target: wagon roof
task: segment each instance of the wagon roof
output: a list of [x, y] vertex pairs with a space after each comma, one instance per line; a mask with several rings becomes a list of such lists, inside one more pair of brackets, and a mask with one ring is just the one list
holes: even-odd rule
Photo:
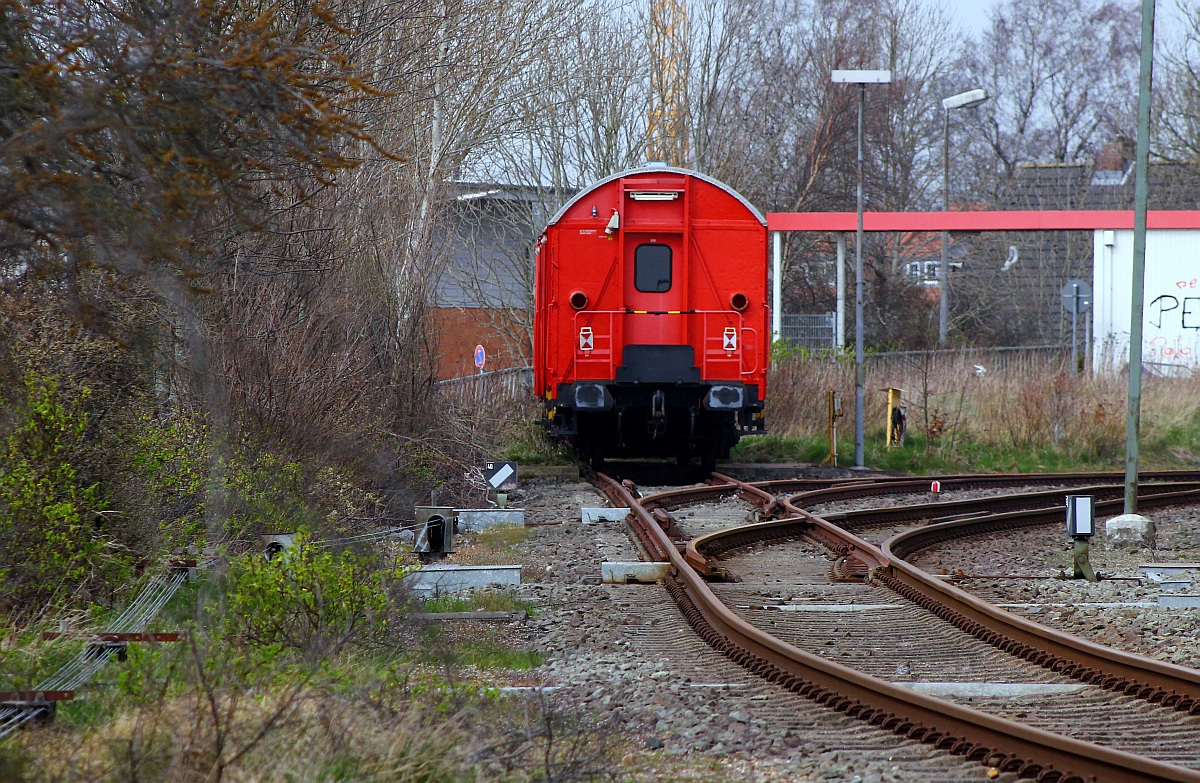
[[650, 164], [645, 166], [625, 170], [609, 176], [593, 184], [582, 190], [562, 206], [549, 222], [548, 226], [555, 225], [570, 208], [587, 195], [603, 185], [628, 176], [646, 173], [667, 172], [686, 175], [698, 179], [721, 189], [738, 199], [756, 218], [764, 227], [767, 222], [765, 216], [745, 198], [731, 187], [716, 179], [692, 170], [658, 164]]

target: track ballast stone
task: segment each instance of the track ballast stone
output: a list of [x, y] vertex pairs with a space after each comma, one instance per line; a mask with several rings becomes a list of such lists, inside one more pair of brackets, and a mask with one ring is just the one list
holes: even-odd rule
[[[577, 507], [598, 504], [598, 496], [587, 484], [566, 484], [543, 483], [532, 489], [526, 506], [537, 505], [544, 521], [563, 521], [562, 525], [538, 528], [520, 547], [525, 558], [537, 553], [549, 569], [546, 578], [522, 586], [521, 593], [541, 607], [523, 631], [546, 656], [546, 663], [534, 672], [551, 691], [554, 704], [614, 719], [635, 750], [625, 761], [631, 772], [666, 762], [678, 779], [696, 779], [694, 770], [715, 759], [722, 762], [720, 779], [746, 781], [879, 781], [946, 783], [989, 780], [985, 768], [854, 720], [767, 683], [738, 666], [699, 640], [662, 586], [585, 585], [579, 578], [598, 575], [601, 559], [636, 559], [636, 550], [624, 523], [581, 524]], [[741, 524], [750, 509], [739, 500], [711, 504], [712, 519], [695, 506], [674, 513], [689, 533]]]

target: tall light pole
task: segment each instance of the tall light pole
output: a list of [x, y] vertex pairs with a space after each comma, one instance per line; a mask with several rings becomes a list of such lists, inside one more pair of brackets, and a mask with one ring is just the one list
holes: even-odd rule
[[[942, 102], [944, 110], [942, 199], [942, 212], [949, 212], [948, 178], [949, 160], [949, 118], [951, 110], [976, 107], [988, 100], [988, 93], [982, 89], [975, 89], [945, 98]], [[948, 329], [949, 276], [949, 261], [948, 254], [949, 232], [944, 230], [941, 237], [941, 260], [938, 273], [939, 287], [939, 344], [946, 344]]]
[[864, 469], [864, 392], [865, 380], [863, 331], [864, 281], [862, 252], [864, 231], [863, 224], [864, 202], [863, 173], [863, 121], [866, 84], [889, 84], [892, 80], [890, 70], [833, 70], [831, 82], [857, 84], [859, 89], [857, 132], [857, 218], [855, 276], [855, 372], [856, 382], [855, 405], [855, 468]]

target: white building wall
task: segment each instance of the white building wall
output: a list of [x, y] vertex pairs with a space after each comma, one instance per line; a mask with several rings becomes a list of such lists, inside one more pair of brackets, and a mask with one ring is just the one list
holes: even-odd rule
[[[1200, 365], [1200, 230], [1155, 230], [1147, 232], [1145, 279], [1143, 306], [1143, 362], [1170, 374]], [[1098, 370], [1118, 370], [1127, 365], [1131, 306], [1133, 230], [1096, 230], [1094, 234], [1093, 303], [1094, 367]]]

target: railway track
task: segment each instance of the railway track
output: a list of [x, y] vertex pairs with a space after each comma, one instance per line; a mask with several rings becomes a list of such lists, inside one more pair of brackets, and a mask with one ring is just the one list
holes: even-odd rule
[[[1153, 760], [1142, 754], [1147, 745], [1129, 744], [1136, 752], [1118, 750], [918, 692], [802, 647], [812, 636], [803, 625], [791, 630], [776, 619], [754, 618], [749, 596], [736, 585], [710, 585], [706, 580], [736, 579], [719, 557], [753, 547], [811, 542], [834, 554], [835, 567], [823, 569], [836, 581], [887, 586], [922, 622], [949, 623], [999, 659], [1021, 658], [1026, 680], [1092, 686], [1074, 701], [1084, 719], [1111, 712], [1113, 697], [1138, 703], [1143, 722], [1172, 723], [1176, 735], [1194, 740], [1200, 706], [1200, 672], [1105, 648], [1014, 616], [909, 565], [904, 558], [945, 541], [1000, 530], [1061, 521], [1063, 489], [981, 501], [945, 502], [907, 509], [913, 520], [932, 524], [892, 537], [879, 547], [858, 534], [897, 522], [886, 509], [838, 513], [823, 520], [800, 506], [927, 490], [928, 480], [882, 480], [766, 482], [751, 484], [716, 475], [710, 485], [660, 493], [637, 501], [631, 488], [601, 475], [596, 482], [618, 504], [631, 506], [635, 533], [650, 557], [673, 564], [667, 587], [695, 630], [713, 647], [765, 679], [863, 721], [1005, 771], [1042, 781], [1200, 781], [1200, 772], [1171, 762], [1188, 760], [1187, 752], [1166, 751]], [[671, 511], [688, 504], [736, 495], [759, 507], [764, 515], [787, 518], [728, 528], [687, 541]], [[964, 489], [1087, 486], [1098, 496], [1098, 513], [1115, 501], [1112, 474], [1040, 476], [968, 476], [942, 480], [943, 489]], [[1142, 477], [1162, 483], [1143, 486], [1145, 506], [1200, 502], [1200, 473], [1169, 473]], [[1056, 727], [1071, 719], [1068, 706], [1041, 721], [1042, 726]], [[762, 620], [771, 633], [747, 618]], [[1150, 746], [1165, 735], [1150, 735]]]

